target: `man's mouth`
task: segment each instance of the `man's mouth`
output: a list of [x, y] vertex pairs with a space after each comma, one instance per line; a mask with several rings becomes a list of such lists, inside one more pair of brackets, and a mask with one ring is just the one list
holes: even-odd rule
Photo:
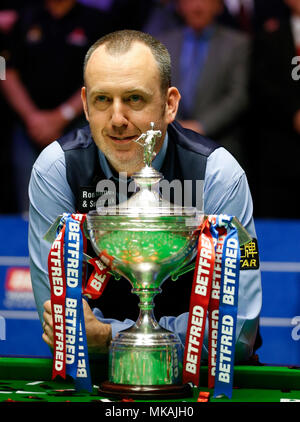
[[110, 135], [110, 138], [115, 142], [120, 143], [129, 142], [134, 140], [137, 139], [138, 136], [135, 135], [131, 136], [118, 136], [120, 137]]

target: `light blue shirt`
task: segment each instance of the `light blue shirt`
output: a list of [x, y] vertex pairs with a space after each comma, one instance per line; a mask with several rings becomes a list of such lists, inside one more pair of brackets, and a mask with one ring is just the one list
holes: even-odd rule
[[[29, 248], [31, 275], [33, 290], [40, 319], [43, 320], [43, 305], [45, 301], [50, 299], [50, 290], [47, 265], [47, 260], [51, 245], [42, 238], [58, 216], [65, 212], [75, 212], [75, 199], [66, 178], [66, 170], [65, 155], [59, 143], [55, 141], [43, 150], [33, 167], [29, 188], [30, 207], [29, 214]], [[226, 214], [236, 216], [252, 237], [256, 237], [255, 227], [252, 215], [252, 200], [245, 173], [230, 153], [221, 146], [208, 157], [207, 162], [204, 185], [204, 210], [206, 214]], [[244, 360], [251, 356], [260, 314], [262, 298], [260, 274], [260, 270], [240, 271], [240, 277], [237, 326], [236, 333], [236, 360]], [[184, 345], [188, 318], [188, 312], [177, 317], [169, 316], [162, 317], [159, 322], [161, 326], [176, 333]], [[130, 320], [119, 321], [110, 319], [104, 319], [100, 309], [94, 309], [94, 313], [100, 321], [111, 324], [113, 338], [118, 331], [131, 327], [134, 322]], [[159, 170], [163, 163], [166, 153], [168, 138], [166, 137], [163, 146], [153, 162], [154, 167]], [[108, 179], [112, 174], [104, 155], [99, 151], [99, 158], [102, 169]], [[202, 359], [207, 360], [208, 328], [207, 323], [202, 353]]]

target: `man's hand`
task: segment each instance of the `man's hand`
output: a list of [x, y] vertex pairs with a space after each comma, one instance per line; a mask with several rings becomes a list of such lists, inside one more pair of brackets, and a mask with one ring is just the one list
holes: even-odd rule
[[[105, 324], [97, 320], [86, 300], [83, 299], [83, 307], [87, 340], [89, 352], [98, 353], [107, 353], [108, 349], [111, 339], [111, 324]], [[43, 324], [43, 333], [42, 337], [45, 342], [53, 349], [53, 325], [51, 307], [51, 301], [49, 300], [44, 303]]]
[[63, 133], [65, 126], [69, 123], [63, 116], [59, 109], [52, 110], [38, 110], [28, 115], [25, 121], [28, 133], [36, 143], [43, 147], [47, 145], [60, 137]]

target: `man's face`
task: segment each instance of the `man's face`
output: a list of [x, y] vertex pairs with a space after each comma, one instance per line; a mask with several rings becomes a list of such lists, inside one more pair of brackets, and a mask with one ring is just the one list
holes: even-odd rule
[[187, 25], [196, 31], [202, 31], [206, 26], [210, 25], [221, 12], [222, 10], [222, 4], [221, 0], [178, 0], [178, 4], [179, 12], [185, 21]]
[[85, 86], [82, 90], [82, 97], [85, 113], [90, 125], [93, 138], [98, 147], [105, 155], [110, 163], [118, 172], [123, 171], [129, 175], [143, 167], [143, 147], [132, 141], [150, 129], [150, 121], [155, 123], [154, 129], [162, 131], [162, 137], [157, 139], [156, 152], [160, 149], [167, 129], [167, 125], [173, 121], [175, 117], [180, 96], [176, 88], [170, 88], [164, 96], [160, 88], [160, 78], [158, 68], [150, 49], [142, 43], [136, 42], [131, 47], [128, 52], [120, 55], [112, 55], [106, 51], [105, 45], [100, 46], [94, 52], [87, 63], [85, 75]]

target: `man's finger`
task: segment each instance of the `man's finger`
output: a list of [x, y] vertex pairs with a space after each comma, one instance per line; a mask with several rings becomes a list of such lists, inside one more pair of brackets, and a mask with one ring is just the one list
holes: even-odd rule
[[42, 335], [42, 338], [45, 342], [46, 343], [51, 347], [53, 347], [53, 340], [50, 338], [49, 337], [45, 331]]
[[[52, 315], [46, 312], [44, 312], [43, 315], [43, 319], [46, 325], [47, 325], [52, 328], [53, 324], [52, 317]], [[43, 327], [44, 329], [44, 326]]]
[[45, 301], [43, 305], [44, 309], [46, 312], [51, 314], [52, 310], [51, 312], [51, 300], [46, 300], [48, 301]]

